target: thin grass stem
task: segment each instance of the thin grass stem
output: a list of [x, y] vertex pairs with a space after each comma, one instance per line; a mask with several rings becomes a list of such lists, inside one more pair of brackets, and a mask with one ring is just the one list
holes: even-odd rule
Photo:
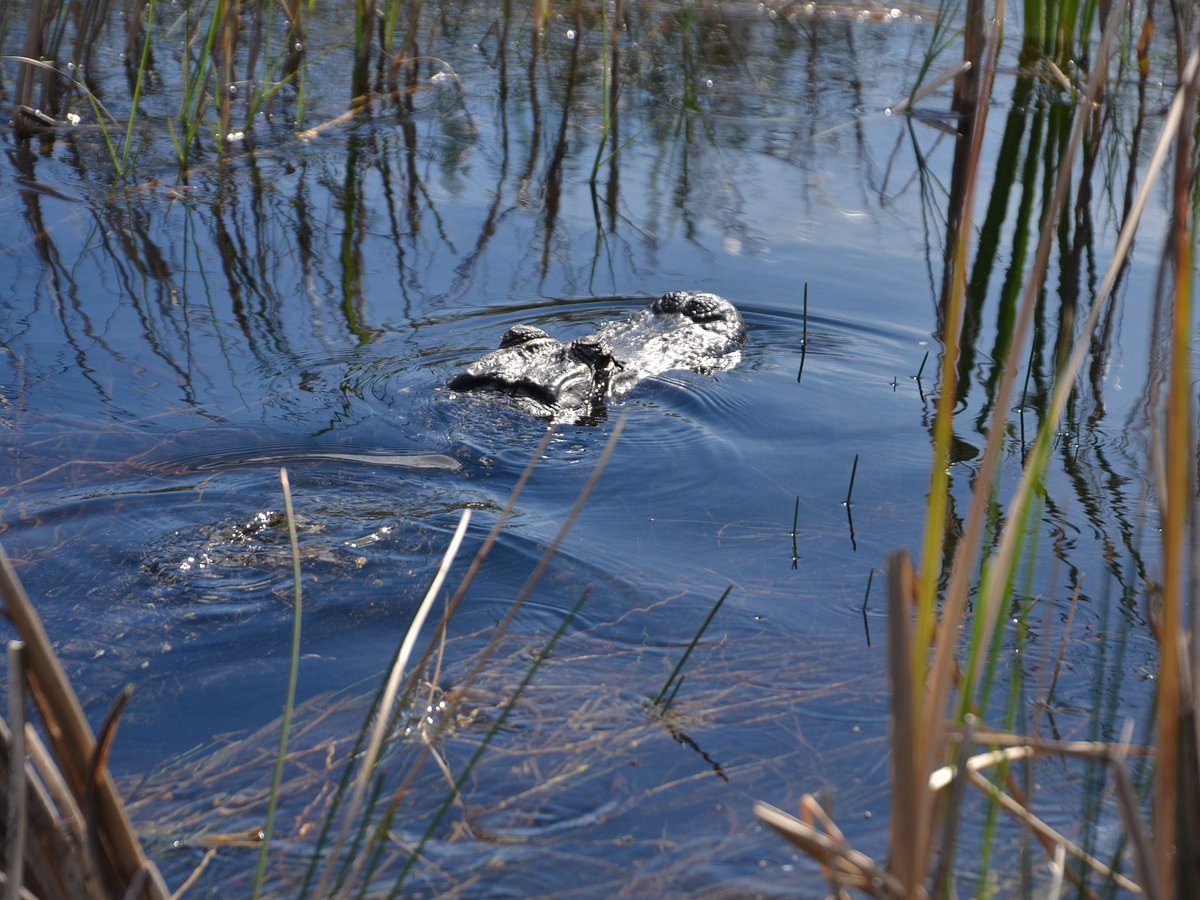
[[363, 797], [379, 756], [400, 682], [415, 644], [428, 613], [438, 595], [449, 569], [457, 555], [471, 518], [471, 512], [468, 508], [463, 510], [457, 527], [444, 554], [442, 561], [405, 635], [399, 652], [389, 674], [386, 687], [375, 718], [375, 722], [351, 797], [346, 809], [346, 821], [358, 822]]
[[302, 587], [300, 554], [291, 491], [286, 469], [280, 468], [280, 477], [292, 556], [293, 594], [293, 618], [290, 662], [287, 689], [282, 718], [280, 738], [254, 881], [252, 896], [256, 900], [260, 896], [265, 879], [269, 849], [280, 792], [292, 717], [294, 712], [300, 653], [302, 614]]
[[725, 590], [710, 610], [704, 621], [698, 630], [653, 702], [657, 705], [661, 702], [669, 689], [682, 670], [691, 654], [711, 623], [716, 614], [732, 590], [732, 583]]
[[848, 507], [852, 504], [852, 496], [860, 454], [856, 453], [853, 462], [849, 482], [847, 494], [843, 504]]
[[129, 157], [143, 83], [150, 56], [150, 32], [153, 25], [155, 6], [155, 0], [148, 0], [146, 8], [146, 22], [142, 46], [134, 88], [118, 173], [123, 177], [128, 169]]
[[388, 896], [389, 900], [398, 896], [401, 886], [446, 813], [461, 794], [463, 786], [495, 737], [502, 729], [512, 711], [544, 662], [550, 657], [555, 647], [589, 598], [592, 589], [589, 585], [564, 617], [547, 643], [536, 655], [521, 681], [480, 742], [435, 814], [396, 880]]

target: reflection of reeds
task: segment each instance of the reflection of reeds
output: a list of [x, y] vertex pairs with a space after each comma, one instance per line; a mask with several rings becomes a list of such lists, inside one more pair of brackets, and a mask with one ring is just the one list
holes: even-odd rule
[[[973, 190], [979, 179], [979, 149], [999, 41], [993, 36], [981, 75], [978, 104], [967, 102], [962, 151], [955, 158], [942, 310], [940, 394], [933, 430], [933, 466], [920, 571], [900, 552], [889, 560], [889, 658], [892, 699], [892, 815], [887, 869], [855, 851], [812, 798], [805, 799], [799, 818], [762, 806], [759, 817], [822, 863], [837, 893], [850, 886], [877, 897], [951, 895], [958, 819], [968, 785], [988, 799], [989, 818], [1004, 810], [1041, 843], [1056, 883], [1086, 884], [1089, 869], [1109, 884], [1159, 897], [1193, 895], [1200, 777], [1193, 696], [1200, 682], [1187, 640], [1183, 611], [1192, 602], [1189, 549], [1196, 542], [1192, 376], [1190, 371], [1192, 258], [1189, 225], [1194, 196], [1194, 134], [1182, 118], [1196, 109], [1197, 54], [1177, 45], [1180, 85], [1136, 199], [1129, 203], [1110, 266], [1078, 323], [1072, 295], [1064, 294], [1054, 378], [1036, 436], [1023, 457], [1022, 474], [1001, 518], [997, 515], [1000, 472], [1015, 390], [1055, 242], [1060, 237], [1079, 156], [1084, 160], [1079, 205], [1086, 208], [1091, 167], [1104, 119], [1094, 111], [1109, 77], [1107, 54], [1124, 13], [1111, 9], [1072, 124], [1055, 138], [1046, 184], [1054, 184], [1021, 291], [1006, 287], [997, 347], [1004, 359], [989, 387], [990, 422], [983, 456], [974, 475], [969, 512], [953, 545], [948, 545], [949, 462], [955, 409], [962, 397], [958, 379], [971, 369], [964, 359], [976, 335], [967, 302]], [[975, 716], [990, 714], [1003, 641], [1022, 646], [1027, 610], [1013, 612], [1032, 591], [1018, 584], [1034, 555], [1052, 448], [1115, 282], [1122, 271], [1147, 198], [1172, 143], [1175, 160], [1172, 221], [1168, 251], [1174, 288], [1171, 303], [1157, 318], [1169, 323], [1163, 373], [1151, 372], [1151, 382], [1164, 384], [1162, 403], [1154, 402], [1157, 494], [1162, 526], [1162, 586], [1154, 612], [1160, 649], [1153, 826], [1147, 836], [1124, 762], [1129, 746], [1092, 742], [1078, 746], [981, 728]], [[1121, 853], [1104, 862], [1037, 818], [1009, 766], [1046, 753], [1082, 755], [1109, 769], [1140, 888], [1121, 872]], [[997, 243], [998, 217], [1006, 206], [1016, 170], [1000, 168], [970, 287], [982, 291]], [[1026, 39], [1026, 48], [1061, 60], [1066, 38], [1088, 21], [1064, 10], [1046, 10]], [[1022, 672], [1015, 666], [1009, 676], [1013, 689], [1000, 703], [1007, 724], [1018, 721]], [[991, 817], [983, 830], [980, 877], [986, 885], [997, 833]], [[1033, 129], [1025, 179], [1028, 192], [1040, 130]], [[1004, 141], [1013, 152], [1020, 144], [1020, 130], [1011, 117]], [[1023, 200], [1019, 214], [1024, 219], [1033, 204]], [[1017, 617], [1012, 633], [1004, 625], [1008, 615]], [[1022, 272], [1020, 249], [1013, 269]]]

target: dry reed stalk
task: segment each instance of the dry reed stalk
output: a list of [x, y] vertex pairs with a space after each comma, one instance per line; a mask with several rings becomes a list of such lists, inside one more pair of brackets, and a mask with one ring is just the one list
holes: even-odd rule
[[[1191, 675], [1183, 665], [1189, 654], [1180, 651], [1183, 606], [1189, 595], [1189, 546], [1194, 537], [1195, 485], [1192, 419], [1194, 411], [1191, 381], [1191, 345], [1193, 338], [1193, 270], [1192, 237], [1187, 226], [1192, 217], [1192, 182], [1195, 167], [1192, 128], [1180, 128], [1176, 130], [1172, 218], [1169, 235], [1170, 255], [1174, 268], [1173, 316], [1169, 340], [1169, 369], [1165, 416], [1161, 482], [1166, 491], [1158, 497], [1162, 523], [1162, 572], [1160, 662], [1157, 703], [1158, 759], [1155, 776], [1154, 847], [1158, 878], [1165, 896], [1173, 895], [1176, 876], [1177, 793], [1186, 780], [1194, 785], [1195, 771], [1180, 773], [1181, 720], [1185, 715], [1182, 693], [1183, 681]], [[1184, 110], [1196, 110], [1197, 70], [1190, 62], [1181, 72], [1178, 93]], [[1194, 840], [1198, 835], [1183, 835]]]
[[[894, 898], [915, 897], [922, 898], [927, 896], [922, 888], [911, 894], [895, 875], [883, 869], [867, 856], [853, 849], [840, 834], [832, 835], [822, 832], [810, 824], [759, 800], [754, 806], [755, 816], [822, 865], [831, 881], [860, 890], [870, 896], [886, 900]], [[810, 794], [802, 799], [802, 808], [808, 814], [821, 807]]]
[[5, 845], [6, 867], [5, 871], [6, 885], [5, 900], [16, 900], [24, 883], [24, 861], [28, 819], [27, 809], [25, 725], [25, 709], [23, 645], [20, 641], [9, 641], [7, 651], [8, 675], [7, 698], [7, 714], [11, 729], [11, 740], [9, 746], [9, 759], [14, 762], [9, 767]]
[[[493, 630], [491, 638], [478, 654], [472, 667], [451, 693], [447, 704], [446, 717], [451, 719], [461, 706], [470, 689], [506, 635], [517, 614], [536, 586], [582, 510], [608, 464], [626, 423], [622, 417], [616, 423], [594, 468], [560, 527], [512, 603], [508, 611]], [[406, 793], [425, 759], [425, 754], [421, 754], [410, 769], [401, 785], [397, 788], [389, 809], [388, 818]], [[406, 873], [415, 861], [415, 851], [397, 879], [393, 894], [397, 891]], [[431, 645], [440, 638], [438, 633], [431, 639]], [[414, 667], [413, 678], [419, 673]]]
[[344, 818], [343, 833], [335, 844], [335, 855], [344, 843], [346, 829], [357, 823], [365, 796], [385, 739], [388, 725], [391, 720], [401, 679], [408, 664], [414, 646], [430, 609], [436, 599], [451, 565], [456, 557], [470, 520], [470, 509], [464, 509], [457, 527], [445, 552], [441, 563], [430, 586], [405, 634], [400, 650], [389, 674], [384, 692], [375, 715], [375, 721]]
[[1062, 848], [1068, 853], [1123, 889], [1140, 897], [1143, 892], [1140, 886], [1086, 852], [1050, 826], [1009, 795], [995, 786], [971, 767], [964, 773], [970, 784], [992, 799], [1038, 836]]
[[[606, 467], [624, 426], [624, 421], [619, 419], [592, 473], [560, 528], [500, 623], [496, 626], [488, 643], [478, 654], [471, 668], [448, 697], [444, 720], [453, 720], [475, 681], [506, 635], [509, 627], [568, 533]], [[444, 640], [449, 621], [494, 543], [554, 434], [554, 429], [549, 429], [516, 484], [505, 506], [447, 605], [446, 611], [420, 657], [412, 667], [402, 697], [412, 696], [427, 663]], [[337, 875], [339, 853], [332, 853], [315, 888], [315, 896], [327, 896], [336, 891], [342, 894], [352, 893], [355, 885], [373, 871], [377, 848], [387, 836], [376, 833], [348, 864], [342, 875]], [[392, 795], [382, 817], [383, 822], [389, 822], [433, 750], [431, 742], [426, 741]], [[338, 842], [340, 848], [349, 828], [361, 825], [345, 817]], [[401, 874], [400, 881], [411, 866], [412, 858]], [[307, 895], [307, 880], [302, 895]]]
[[[106, 889], [124, 892], [140, 877], [144, 879], [141, 889], [130, 897], [158, 900], [168, 894], [157, 868], [145, 857], [105, 764], [106, 746], [96, 741], [62, 667], [51, 646], [41, 622], [18, 579], [6, 554], [0, 547], [0, 593], [4, 601], [4, 611], [26, 646], [26, 679], [53, 750], [54, 767], [61, 772], [66, 795], [79, 809], [87, 809], [90, 826], [80, 834], [94, 833], [99, 866]], [[107, 730], [110, 735], [116, 718]]]

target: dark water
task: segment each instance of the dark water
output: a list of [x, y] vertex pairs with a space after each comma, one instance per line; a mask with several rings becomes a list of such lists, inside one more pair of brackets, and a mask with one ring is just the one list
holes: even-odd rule
[[[803, 793], [829, 788], [840, 825], [863, 851], [882, 854], [888, 813], [883, 578], [862, 610], [869, 575], [895, 547], [918, 547], [929, 470], [947, 181], [953, 140], [922, 117], [886, 116], [914, 79], [933, 26], [922, 16], [782, 15], [754, 6], [662, 7], [636, 12], [622, 40], [619, 152], [588, 185], [600, 132], [599, 24], [574, 40], [571, 21], [553, 15], [531, 75], [527, 30], [498, 47], [494, 12], [456, 9], [429, 48], [407, 111], [384, 103], [297, 141], [282, 109], [224, 162], [205, 156], [180, 186], [165, 137], [144, 147], [136, 185], [113, 188], [111, 166], [94, 131], [6, 141], [0, 195], [0, 535], [95, 720], [125, 682], [136, 686], [112, 761], [133, 796], [160, 797], [162, 777], [137, 777], [168, 764], [177, 804], [146, 802], [135, 816], [171, 883], [179, 883], [203, 851], [170, 849], [199, 830], [244, 831], [261, 822], [261, 806], [211, 822], [185, 804], [264, 786], [270, 767], [187, 786], [174, 757], [221, 734], [246, 735], [276, 720], [286, 684], [292, 583], [277, 469], [288, 466], [301, 528], [305, 604], [300, 693], [312, 717], [343, 693], [319, 735], [351, 733], [411, 618], [464, 507], [476, 512], [451, 584], [456, 583], [547, 428], [543, 421], [443, 389], [444, 380], [521, 321], [574, 338], [672, 288], [713, 290], [739, 305], [750, 329], [740, 366], [714, 376], [677, 371], [641, 385], [595, 426], [561, 425], [453, 625], [443, 669], [452, 683], [503, 616], [587, 479], [618, 419], [626, 428], [598, 488], [531, 597], [485, 684], [500, 697], [587, 587], [591, 597], [466, 793], [476, 840], [442, 829], [417, 877], [430, 891], [485, 882], [494, 896], [590, 891], [819, 892], [816, 868], [752, 820], [755, 798], [792, 810]], [[1156, 250], [1123, 281], [1101, 373], [1082, 387], [1064, 434], [1028, 576], [1031, 680], [1056, 650], [1079, 573], [1086, 573], [1057, 692], [1057, 730], [1083, 736], [1143, 716], [1155, 651], [1137, 600], [1150, 513], [1144, 508], [1144, 374]], [[963, 389], [953, 494], [964, 505], [983, 431], [1003, 248]], [[645, 709], [725, 587], [731, 594], [689, 663], [670, 729]], [[304, 125], [330, 123], [345, 110], [342, 49], [309, 75]], [[298, 791], [280, 826], [280, 854], [303, 860], [306, 798]], [[445, 784], [431, 771], [403, 834], [413, 841]], [[211, 884], [252, 869], [254, 850], [220, 853]], [[1090, 250], [1106, 260], [1116, 225], [1099, 199]], [[1021, 464], [1021, 411], [1014, 410], [1006, 484]], [[371, 458], [436, 453], [448, 464], [413, 468]], [[451, 759], [475, 745], [478, 725], [446, 738]], [[843, 505], [857, 455], [851, 521]], [[155, 115], [171, 108], [167, 96], [149, 96]]]

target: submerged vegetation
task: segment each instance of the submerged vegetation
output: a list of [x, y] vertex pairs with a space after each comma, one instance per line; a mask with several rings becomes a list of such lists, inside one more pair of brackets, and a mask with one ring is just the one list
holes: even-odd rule
[[[920, 81], [892, 114], [906, 114], [930, 225], [939, 348], [914, 378], [936, 371], [929, 401], [930, 471], [919, 550], [886, 560], [891, 792], [885, 853], [860, 852], [816, 796], [804, 795], [795, 814], [760, 803], [758, 817], [817, 861], [836, 894], [906, 897], [1019, 892], [1049, 881], [1049, 895], [1139, 891], [1149, 897], [1193, 896], [1200, 865], [1200, 737], [1197, 732], [1196, 557], [1195, 265], [1197, 76], [1200, 42], [1191, 8], [1161, 8], [1029, 1], [1018, 11], [970, 0], [965, 9], [939, 9]], [[439, 41], [462, 31], [457, 6], [355, 2], [353, 17], [309, 3], [32, 3], [4, 6], [0, 39], [6, 49], [3, 88], [20, 154], [64, 142], [82, 157], [105, 160], [106, 212], [176, 172], [175, 198], [213, 167], [270, 154], [377, 115], [404, 122], [408, 196], [388, 213], [407, 213], [412, 234], [421, 215], [440, 221], [419, 170], [413, 125], [426, 110], [460, 106], [468, 86], [436, 52]], [[491, 838], [465, 793], [551, 653], [558, 653], [588, 594], [533, 648], [507, 631], [597, 481], [620, 426], [557, 537], [478, 655], [451, 662], [450, 618], [512, 512], [531, 470], [525, 471], [418, 659], [410, 661], [424, 620], [441, 591], [452, 549], [353, 736], [322, 741], [314, 722], [351, 720], [362, 708], [343, 695], [295, 711], [302, 559], [294, 551], [296, 640], [284, 723], [195, 761], [188, 777], [148, 778], [131, 809], [136, 818], [175, 814], [206, 848], [195, 881], [222, 848], [248, 843], [259, 849], [252, 892], [323, 896], [385, 889], [395, 895], [428, 865], [429, 886], [457, 885], [453, 859], [429, 860], [429, 842], [442, 831]], [[520, 192], [538, 187], [544, 220], [536, 255], [543, 277], [555, 259], [560, 195], [574, 127], [586, 132], [597, 247], [589, 278], [620, 229], [621, 152], [647, 133], [677, 139], [685, 168], [720, 113], [747, 98], [700, 95], [697, 45], [744, 40], [720, 4], [689, 3], [667, 12], [577, 2], [557, 8], [539, 0], [526, 10], [506, 5], [474, 39], [496, 73], [504, 137], [502, 178], [509, 177], [507, 98], [510, 89], [533, 97]], [[1115, 343], [1113, 306], [1147, 202], [1156, 190], [1170, 198], [1142, 410], [1149, 468], [1139, 495], [1086, 438], [1104, 411], [1103, 383]], [[1141, 721], [1114, 721], [1106, 678], [1127, 660], [1100, 656], [1090, 740], [1061, 738], [1055, 726], [1055, 688], [1086, 579], [1116, 592], [1126, 617], [1111, 628], [1150, 628], [1159, 648], [1155, 703]], [[693, 750], [707, 776], [731, 777], [692, 737], [681, 699], [695, 693], [691, 707], [730, 702], [741, 684], [693, 686], [686, 666], [732, 591], [728, 588], [648, 692], [643, 720], [625, 727], [629, 746], [656, 732]], [[56, 799], [63, 828], [91, 820], [89, 805], [114, 793], [104, 768], [116, 714], [97, 740], [76, 725], [54, 768], [19, 743], [24, 730], [13, 720], [9, 758], [30, 754], [29, 780], [69, 786]], [[1039, 559], [1070, 560], [1045, 543], [1069, 543], [1050, 484], [1057, 466], [1083, 506], [1107, 504], [1121, 536], [1105, 548], [1109, 572], [1069, 571], [1067, 597], [1053, 581], [1042, 591]], [[138, 877], [145, 897], [165, 894], [118, 807], [106, 799], [98, 835], [76, 834], [82, 882], [124, 890]], [[362, 311], [363, 186], [349, 173], [341, 196], [340, 309], [346, 329], [366, 344], [377, 332]], [[617, 740], [590, 734], [544, 769], [529, 759], [512, 763], [540, 805], [561, 782], [619, 778]], [[262, 827], [231, 834], [210, 825], [211, 808], [162, 786], [168, 779], [254, 798], [237, 812]], [[1050, 765], [1054, 784], [1074, 783], [1083, 824], [1081, 840], [1050, 824], [1034, 788]], [[627, 104], [646, 102], [666, 65], [681, 70], [682, 92], [626, 134]], [[955, 139], [949, 185], [940, 185], [914, 129], [925, 119]], [[17, 813], [8, 805], [7, 872], [41, 874]], [[271, 856], [281, 842], [274, 817], [282, 797], [296, 810], [287, 852], [308, 862], [301, 878]], [[476, 241], [455, 269], [454, 295], [503, 216], [498, 188]], [[799, 43], [805, 22], [830, 8], [782, 3], [762, 7]], [[964, 486], [956, 483], [963, 432], [987, 435]], [[59, 734], [62, 713], [42, 703], [46, 677], [28, 674], [47, 733]], [[537, 101], [544, 66], [562, 114], [555, 124]], [[1007, 65], [1016, 67], [1002, 129], [994, 91]], [[163, 280], [156, 253], [131, 250], [132, 270]], [[384, 174], [390, 154], [352, 143], [350, 169], [361, 155]], [[15, 622], [21, 588], [4, 564], [5, 609]], [[549, 62], [547, 26], [554, 17], [570, 37]], [[422, 793], [420, 825], [400, 830], [396, 817]], [[347, 84], [309, 78], [313, 65], [345, 71]], [[984, 144], [1000, 142], [990, 186], [983, 170]], [[809, 350], [807, 286], [797, 382]], [[246, 236], [236, 227], [219, 236], [232, 257]], [[949, 114], [926, 106], [952, 80]], [[789, 534], [794, 569], [801, 504], [797, 495]], [[860, 471], [856, 453], [845, 499], [847, 517]], [[969, 816], [982, 822], [967, 847], [959, 826]], [[1033, 630], [1041, 630], [1042, 659], [1027, 661]], [[1154, 81], [1163, 82], [1165, 115], [1154, 111]], [[482, 717], [486, 724], [464, 738], [454, 728]], [[475, 127], [466, 112], [455, 123], [462, 141]], [[1110, 236], [1093, 220], [1100, 208], [1114, 225]], [[45, 827], [48, 813], [28, 813], [29, 828]], [[7, 778], [20, 792], [22, 766], [11, 766]], [[466, 883], [486, 874], [464, 864]], [[119, 60], [97, 53], [119, 44]], [[545, 166], [534, 174], [546, 134]], [[983, 320], [996, 295], [994, 323]]]

